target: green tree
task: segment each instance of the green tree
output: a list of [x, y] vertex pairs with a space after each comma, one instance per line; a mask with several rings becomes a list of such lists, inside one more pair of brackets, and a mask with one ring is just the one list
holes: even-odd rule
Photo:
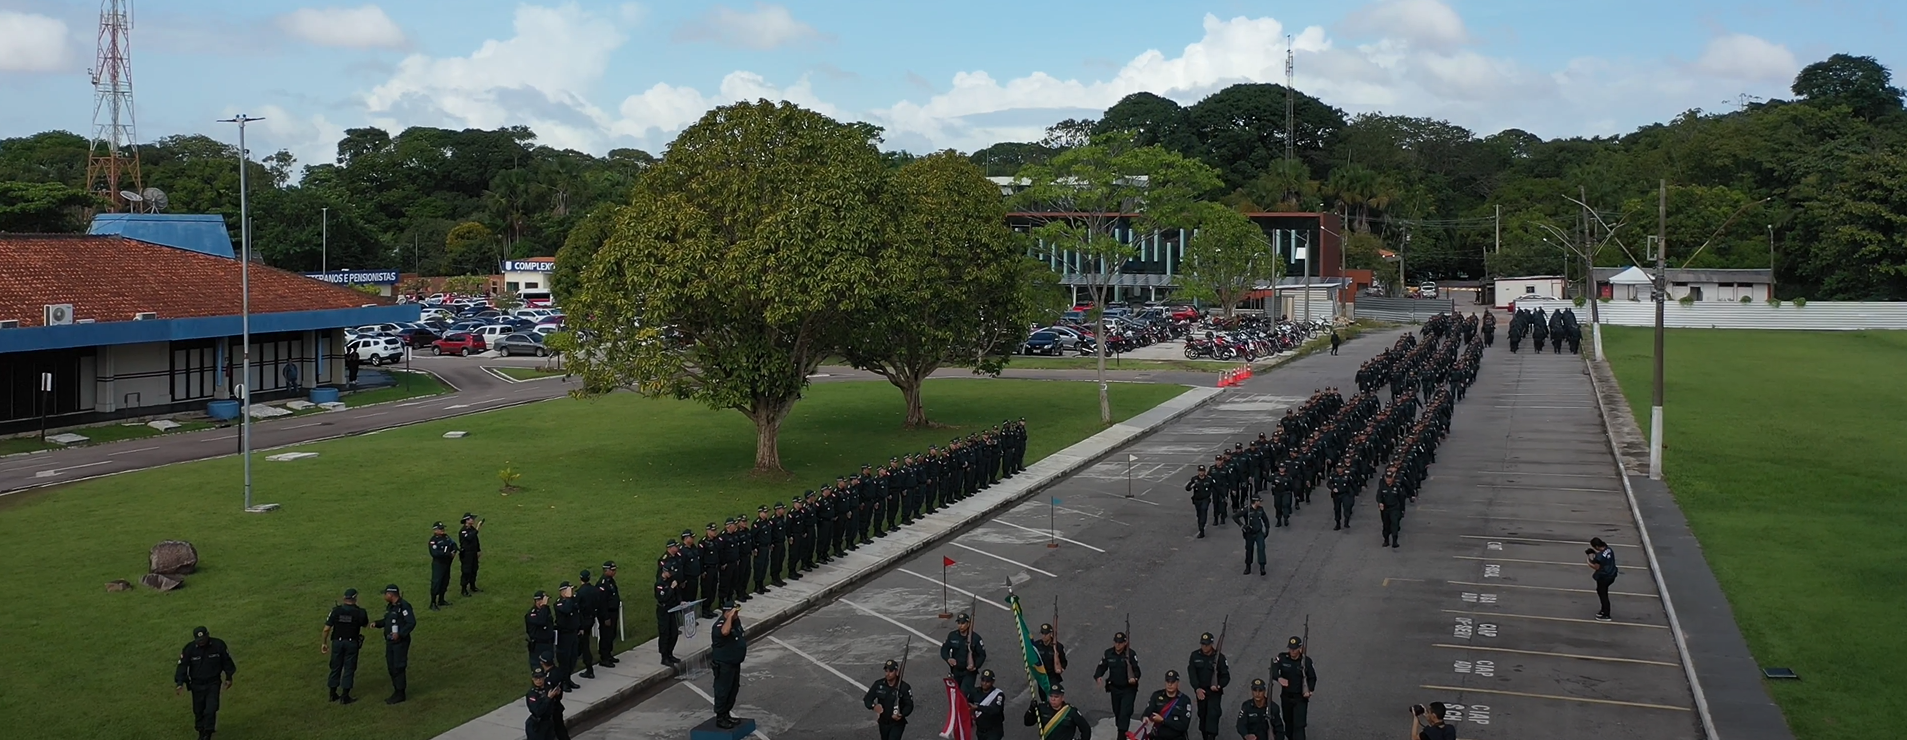
[[926, 156], [898, 169], [887, 183], [881, 202], [886, 233], [874, 270], [883, 277], [873, 286], [873, 307], [855, 320], [843, 354], [851, 365], [881, 375], [902, 392], [907, 410], [904, 426], [914, 429], [928, 424], [920, 393], [922, 383], [937, 369], [948, 366], [971, 367], [977, 373], [997, 374], [1023, 340], [1036, 311], [1032, 278], [1046, 267], [1027, 258], [1024, 243], [1006, 224], [1006, 206], [995, 188], [967, 158], [950, 151]]
[[1249, 218], [1233, 209], [1216, 203], [1206, 203], [1197, 209], [1196, 229], [1185, 248], [1183, 281], [1188, 297], [1212, 300], [1222, 307], [1223, 315], [1229, 319], [1237, 305], [1263, 281], [1276, 282], [1281, 275], [1283, 266], [1279, 257], [1271, 248], [1263, 230]]
[[1149, 92], [1139, 92], [1128, 95], [1109, 108], [1093, 128], [1094, 135], [1122, 131], [1133, 131], [1135, 143], [1142, 146], [1159, 145], [1182, 154], [1196, 155], [1197, 143], [1189, 134], [1186, 127], [1187, 111], [1176, 102]]
[[1891, 85], [1891, 72], [1872, 57], [1835, 54], [1826, 60], [1807, 65], [1797, 75], [1790, 89], [1794, 94], [1812, 103], [1828, 105], [1845, 105], [1857, 115], [1870, 120], [1899, 112], [1902, 107], [1903, 91]]
[[1055, 151], [1039, 143], [1009, 142], [995, 144], [975, 152], [969, 157], [975, 164], [981, 167], [987, 176], [1014, 176], [1027, 166], [1035, 164], [1042, 164], [1050, 160]]
[[1815, 299], [1907, 301], [1907, 150], [1896, 149], [1849, 159], [1843, 179], [1804, 206], [1802, 221], [1819, 236], [1819, 242], [1793, 259], [1797, 273], [1807, 282], [1820, 287]]
[[1265, 174], [1247, 185], [1241, 191], [1242, 195], [1259, 210], [1279, 212], [1302, 212], [1318, 203], [1321, 193], [1321, 183], [1311, 178], [1309, 167], [1301, 159], [1281, 160], [1270, 163]]
[[614, 203], [603, 203], [588, 213], [569, 232], [562, 247], [558, 252], [550, 283], [553, 296], [560, 305], [567, 305], [579, 289], [582, 275], [602, 247], [612, 237], [621, 207]]
[[0, 181], [0, 232], [51, 233], [83, 233], [87, 228], [81, 214], [88, 208], [97, 205], [97, 199], [82, 189], [57, 182], [34, 182]]
[[450, 230], [443, 241], [448, 271], [452, 274], [470, 275], [493, 274], [500, 264], [497, 238], [488, 227], [475, 221], [459, 224]]
[[[1253, 83], [1232, 85], [1198, 102], [1185, 111], [1187, 132], [1198, 144], [1198, 158], [1222, 171], [1226, 183], [1236, 189], [1261, 177], [1273, 162], [1285, 158], [1286, 98], [1283, 85]], [[1323, 167], [1328, 146], [1345, 124], [1343, 113], [1302, 92], [1295, 92], [1292, 143], [1294, 152], [1315, 167]]]
[[[1138, 252], [1130, 237], [1194, 224], [1196, 201], [1222, 186], [1216, 169], [1158, 146], [1135, 146], [1130, 132], [1116, 132], [1095, 137], [1089, 145], [1066, 150], [1045, 164], [1028, 167], [1020, 174], [1030, 182], [1014, 201], [1020, 211], [1031, 212], [1035, 227], [1031, 232], [1041, 248], [1075, 267], [1068, 278], [1089, 288], [1098, 309], [1103, 309], [1120, 274]], [[1104, 380], [1105, 342], [1096, 345], [1102, 422], [1111, 424], [1111, 410]]]
[[1090, 144], [1097, 122], [1089, 119], [1066, 119], [1048, 127], [1041, 143], [1043, 147], [1054, 150], [1061, 150], [1075, 148]]
[[686, 398], [744, 413], [757, 427], [755, 470], [762, 474], [782, 474], [778, 443], [780, 427], [819, 363], [842, 345], [847, 328], [871, 309], [875, 282], [888, 278], [874, 270], [883, 214], [877, 200], [886, 169], [867, 132], [791, 104], [762, 101], [715, 108], [681, 133], [656, 166], [644, 174], [612, 237], [588, 266], [570, 314], [589, 341], [571, 360], [592, 393], [628, 386], [647, 395]]

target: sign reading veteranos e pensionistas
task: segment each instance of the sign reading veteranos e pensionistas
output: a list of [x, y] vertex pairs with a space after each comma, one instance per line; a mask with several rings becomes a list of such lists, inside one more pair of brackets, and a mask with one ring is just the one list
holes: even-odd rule
[[305, 277], [340, 285], [394, 285], [399, 282], [399, 270], [371, 270], [369, 271], [337, 271], [318, 273], [304, 273]]

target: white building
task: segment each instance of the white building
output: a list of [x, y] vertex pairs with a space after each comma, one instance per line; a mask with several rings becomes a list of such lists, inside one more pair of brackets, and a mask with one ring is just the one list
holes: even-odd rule
[[[1744, 298], [1751, 302], [1764, 301], [1771, 297], [1773, 271], [1766, 269], [1692, 269], [1666, 269], [1666, 278], [1670, 298], [1678, 301], [1686, 296], [1695, 301], [1739, 302]], [[1599, 295], [1610, 300], [1650, 301], [1654, 273], [1638, 267], [1623, 268], [1596, 268]]]
[[519, 295], [527, 291], [533, 292], [550, 290], [550, 280], [555, 267], [555, 257], [535, 257], [519, 260], [502, 261], [503, 285], [506, 292]]
[[1561, 299], [1565, 297], [1567, 286], [1567, 280], [1560, 276], [1527, 276], [1523, 277], [1498, 277], [1495, 282], [1495, 307], [1506, 308], [1519, 299], [1534, 299], [1538, 298]]

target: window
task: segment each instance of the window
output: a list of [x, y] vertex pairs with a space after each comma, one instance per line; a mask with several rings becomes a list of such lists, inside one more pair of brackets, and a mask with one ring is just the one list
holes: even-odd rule
[[1524, 285], [1524, 293], [1527, 295], [1534, 295], [1536, 292], [1536, 286], [1532, 285]]
[[517, 292], [519, 289], [519, 282], [511, 281], [505, 284], [507, 292]]
[[523, 282], [523, 288], [527, 290], [535, 290], [539, 288], [539, 283], [535, 282]]
[[176, 402], [212, 397], [217, 387], [215, 343], [212, 339], [187, 342], [172, 342], [171, 347], [171, 401]]

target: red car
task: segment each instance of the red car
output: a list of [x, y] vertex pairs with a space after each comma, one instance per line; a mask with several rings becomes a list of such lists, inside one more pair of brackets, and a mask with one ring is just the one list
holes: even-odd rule
[[1195, 308], [1191, 306], [1178, 306], [1170, 309], [1169, 317], [1173, 320], [1178, 321], [1189, 321], [1199, 319], [1199, 311]]
[[469, 333], [454, 333], [432, 343], [433, 351], [435, 355], [454, 354], [468, 356], [473, 353], [483, 352], [487, 350], [486, 341], [482, 335]]

